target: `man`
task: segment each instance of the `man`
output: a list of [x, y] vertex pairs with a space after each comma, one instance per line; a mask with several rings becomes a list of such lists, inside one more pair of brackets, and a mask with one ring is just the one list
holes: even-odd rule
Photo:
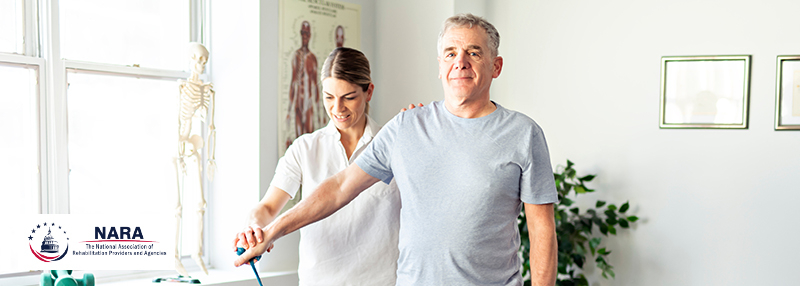
[[502, 71], [503, 59], [497, 55], [499, 35], [494, 27], [483, 19], [469, 14], [459, 14], [446, 21], [438, 42], [439, 77], [443, 80], [444, 100], [401, 113], [388, 122], [353, 165], [322, 183], [314, 194], [255, 235], [259, 243], [253, 246], [235, 262], [237, 266], [270, 248], [276, 239], [305, 225], [325, 217], [347, 203], [363, 189], [380, 180], [388, 182], [395, 177], [402, 200], [397, 285], [522, 285], [517, 251], [520, 243], [516, 219], [524, 204], [531, 241], [532, 285], [553, 285], [556, 277], [557, 251], [552, 202], [558, 201], [544, 135], [536, 123], [525, 115], [506, 109], [490, 100], [490, 84]]

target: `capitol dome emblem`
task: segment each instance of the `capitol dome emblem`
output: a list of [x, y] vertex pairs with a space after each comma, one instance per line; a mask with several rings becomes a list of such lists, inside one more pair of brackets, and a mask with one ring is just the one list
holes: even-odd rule
[[37, 225], [31, 230], [31, 234], [28, 236], [29, 242], [29, 247], [33, 255], [38, 259], [44, 262], [49, 262], [61, 260], [68, 252], [68, 242], [67, 231], [54, 223], [47, 224], [46, 222], [42, 225]]

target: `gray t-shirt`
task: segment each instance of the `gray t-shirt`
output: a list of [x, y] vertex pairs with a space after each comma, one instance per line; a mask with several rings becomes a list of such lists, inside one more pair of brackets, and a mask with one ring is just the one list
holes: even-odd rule
[[521, 202], [536, 204], [555, 203], [557, 198], [547, 145], [541, 128], [526, 115], [506, 109], [495, 103], [498, 109], [486, 116], [472, 119], [460, 118], [450, 113], [441, 101], [400, 113], [387, 123], [355, 163], [368, 174], [387, 183], [394, 177], [399, 188], [402, 202], [397, 285], [521, 285], [520, 260], [517, 254], [520, 242], [517, 226], [517, 218], [522, 208]]

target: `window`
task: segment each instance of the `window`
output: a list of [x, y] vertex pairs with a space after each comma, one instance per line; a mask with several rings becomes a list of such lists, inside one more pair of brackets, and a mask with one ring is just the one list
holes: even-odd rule
[[0, 98], [0, 122], [2, 126], [0, 141], [0, 181], [4, 182], [0, 202], [0, 210], [13, 214], [34, 214], [39, 213], [39, 173], [38, 168], [39, 156], [38, 99], [38, 66], [19, 64], [4, 63], [0, 62], [0, 84], [3, 88], [3, 94]]
[[[153, 210], [157, 212], [173, 212], [177, 202], [176, 172], [173, 161], [178, 149], [178, 80], [190, 76], [188, 42], [202, 42], [206, 0], [163, 1], [159, 0], [123, 1], [81, 0], [77, 1], [0, 0], [0, 85], [3, 89], [0, 95], [0, 178], [4, 185], [0, 198], [0, 215], [7, 216], [28, 213], [54, 213], [99, 214], [111, 212]], [[0, 284], [35, 284], [38, 278], [24, 273], [8, 273], [0, 270]], [[187, 202], [184, 206], [183, 232], [188, 233], [196, 224], [196, 215]], [[190, 260], [188, 251], [182, 251], [187, 269], [197, 268]], [[116, 272], [94, 272], [100, 281], [107, 275], [128, 274]], [[198, 188], [203, 180], [188, 182], [185, 188]], [[185, 244], [193, 249], [189, 239], [184, 237]], [[188, 199], [199, 195], [186, 193]], [[199, 133], [206, 128], [195, 126]]]
[[137, 0], [132, 1], [81, 0], [83, 1], [60, 1], [60, 8], [62, 58], [70, 60], [114, 64], [128, 66], [136, 64], [143, 67], [178, 70], [184, 70], [189, 66], [186, 55], [187, 45], [190, 40], [190, 1]]
[[[140, 212], [148, 210], [172, 211], [176, 205], [176, 177], [172, 160], [177, 150], [177, 110], [176, 81], [103, 74], [70, 71], [67, 76], [69, 86], [67, 92], [68, 118], [70, 213], [87, 213]], [[116, 200], [124, 199], [125, 203], [109, 202], [109, 198]]]
[[0, 1], [0, 52], [9, 53], [22, 54], [24, 51], [24, 14], [24, 1], [20, 0], [7, 0], [5, 1]]

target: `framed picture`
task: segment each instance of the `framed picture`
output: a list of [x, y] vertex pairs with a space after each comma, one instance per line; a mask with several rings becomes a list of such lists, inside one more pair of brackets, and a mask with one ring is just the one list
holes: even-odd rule
[[661, 63], [660, 128], [705, 128], [748, 129], [750, 67], [751, 55], [733, 55], [731, 56], [663, 56]]
[[800, 130], [800, 55], [794, 55], [790, 56], [785, 55], [777, 57], [776, 89], [775, 118], [775, 130]]

